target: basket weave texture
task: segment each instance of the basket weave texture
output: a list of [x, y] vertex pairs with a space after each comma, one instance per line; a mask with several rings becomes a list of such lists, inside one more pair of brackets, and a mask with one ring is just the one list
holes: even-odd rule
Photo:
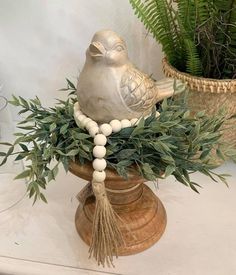
[[[193, 113], [204, 110], [210, 115], [213, 115], [218, 112], [220, 108], [224, 107], [226, 111], [226, 116], [230, 117], [234, 114], [236, 114], [236, 80], [220, 80], [193, 76], [187, 73], [184, 73], [179, 71], [169, 64], [166, 58], [164, 58], [162, 63], [165, 76], [181, 80], [189, 86], [190, 92], [188, 103], [190, 109]], [[226, 128], [223, 135], [223, 140], [231, 144], [236, 146], [236, 119], [232, 119], [228, 122], [222, 127]]]

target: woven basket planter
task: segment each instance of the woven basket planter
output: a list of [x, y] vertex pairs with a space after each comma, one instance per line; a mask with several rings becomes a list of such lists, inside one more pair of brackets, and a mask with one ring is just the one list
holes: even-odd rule
[[[229, 117], [236, 113], [236, 80], [220, 80], [207, 78], [197, 77], [179, 71], [169, 64], [166, 58], [164, 58], [162, 64], [163, 62], [163, 70], [166, 77], [170, 77], [175, 78], [181, 80], [189, 86], [190, 90], [190, 94], [188, 104], [193, 113], [203, 110], [205, 110], [209, 115], [213, 115], [218, 112], [220, 108], [225, 107], [227, 117]], [[226, 141], [236, 146], [236, 119], [232, 119], [224, 126], [225, 130], [223, 136], [224, 141]]]

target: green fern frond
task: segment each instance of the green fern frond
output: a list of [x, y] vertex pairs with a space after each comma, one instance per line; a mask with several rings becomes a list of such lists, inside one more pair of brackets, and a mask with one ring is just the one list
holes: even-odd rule
[[202, 66], [200, 58], [195, 44], [192, 40], [188, 39], [185, 39], [184, 41], [186, 49], [187, 58], [186, 67], [186, 72], [196, 76], [201, 76], [202, 74]]
[[195, 36], [197, 23], [197, 18], [196, 7], [194, 6], [194, 2], [189, 0], [179, 0], [178, 3], [178, 10], [177, 15], [178, 13], [177, 21], [178, 19], [178, 25], [180, 29], [182, 37], [182, 42], [184, 46], [184, 52], [185, 56], [184, 61], [185, 67], [184, 71], [196, 76], [201, 76], [202, 74], [202, 65], [200, 56], [198, 50]]
[[147, 0], [143, 1], [139, 0], [130, 0], [131, 5], [135, 11], [135, 13], [140, 19], [143, 23], [146, 28], [153, 36], [156, 40], [162, 44], [163, 50], [168, 58], [172, 65], [178, 65], [181, 59], [179, 51], [181, 50], [181, 44], [178, 39], [179, 37], [178, 28], [175, 21], [174, 16], [174, 12], [169, 4], [168, 0]]
[[178, 15], [178, 20], [180, 24], [181, 22], [182, 29], [185, 33], [185, 37], [186, 35], [191, 36], [193, 36], [196, 28], [196, 12], [194, 4], [195, 3], [191, 0], [179, 0], [178, 3], [178, 7], [177, 11]]
[[129, 0], [136, 14], [144, 24], [146, 28], [153, 36], [162, 45], [169, 62], [179, 70], [187, 72], [193, 75], [215, 78], [236, 78], [236, 0], [178, 0], [176, 5], [172, 0]]

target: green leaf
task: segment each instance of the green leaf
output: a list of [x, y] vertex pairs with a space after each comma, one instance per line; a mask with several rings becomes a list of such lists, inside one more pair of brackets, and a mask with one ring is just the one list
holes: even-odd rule
[[31, 99], [31, 103], [32, 101], [35, 105], [40, 106], [41, 106], [41, 102], [39, 98], [38, 99], [37, 95], [35, 99]]
[[51, 171], [48, 171], [48, 182], [49, 182], [53, 180], [55, 180], [54, 174], [53, 171], [49, 170]]
[[143, 117], [142, 117], [137, 125], [133, 130], [131, 136], [132, 137], [138, 135], [144, 131], [145, 121]]
[[41, 188], [46, 189], [46, 183], [45, 179], [44, 181], [41, 179], [40, 178], [37, 182], [37, 183]]
[[21, 179], [29, 177], [31, 174], [31, 170], [26, 170], [24, 171], [15, 177], [14, 179]]
[[58, 163], [52, 170], [54, 176], [54, 180], [55, 179], [57, 175], [59, 170], [58, 169]]
[[33, 205], [36, 203], [38, 196], [39, 195], [35, 194], [33, 202]]
[[76, 90], [76, 88], [74, 84], [68, 79], [66, 77], [67, 82], [69, 87], [75, 90]]
[[162, 111], [167, 111], [168, 107], [167, 99], [165, 98], [162, 103], [161, 105], [162, 109]]
[[35, 189], [31, 187], [30, 190], [29, 194], [29, 198], [31, 198], [35, 193]]
[[177, 168], [173, 165], [168, 165], [165, 170], [165, 177], [166, 177], [170, 176], [175, 170]]
[[18, 154], [16, 158], [15, 157], [15, 161], [18, 161], [23, 159], [27, 156], [24, 154], [20, 154], [22, 153]]
[[7, 157], [4, 157], [1, 163], [0, 162], [0, 166], [3, 166], [7, 161]]
[[66, 156], [76, 156], [80, 153], [81, 153], [80, 149], [74, 149], [72, 150], [67, 153], [66, 152]]
[[193, 182], [190, 182], [189, 185], [192, 190], [199, 194], [199, 192], [195, 186], [195, 185], [199, 186], [199, 185]]
[[20, 147], [24, 150], [22, 151], [28, 152], [29, 152], [29, 151], [26, 145], [21, 143], [19, 143]]
[[142, 168], [142, 171], [146, 179], [154, 181], [152, 180], [156, 180], [156, 178], [155, 174], [152, 169], [149, 163], [144, 163], [141, 168]]
[[66, 172], [70, 171], [69, 170], [69, 162], [67, 158], [61, 158], [61, 161]]
[[217, 156], [221, 159], [225, 161], [225, 158], [223, 153], [220, 148], [217, 148], [216, 150]]
[[69, 126], [69, 123], [67, 123], [61, 127], [60, 130], [60, 134], [65, 134], [66, 133]]
[[13, 96], [13, 100], [9, 100], [8, 103], [15, 106], [20, 106], [20, 103], [18, 98], [13, 95], [12, 98]]
[[57, 128], [57, 124], [55, 123], [53, 123], [51, 124], [49, 130], [50, 128], [50, 132], [52, 132]]
[[184, 119], [186, 119], [190, 117], [190, 111], [188, 110], [184, 113], [183, 118]]
[[14, 146], [10, 147], [6, 154], [7, 157], [11, 155], [12, 154], [14, 150]]
[[40, 197], [43, 202], [48, 203], [45, 197], [42, 193], [40, 193]]
[[23, 106], [28, 109], [29, 109], [29, 104], [28, 103], [25, 99], [20, 96], [19, 97], [20, 101]]
[[206, 159], [206, 157], [208, 157], [212, 149], [208, 149], [204, 151], [203, 151], [200, 156], [201, 161], [202, 160]]
[[91, 138], [91, 136], [87, 134], [83, 133], [76, 133], [76, 137], [78, 140], [82, 140], [86, 139]]
[[51, 123], [55, 121], [55, 117], [53, 116], [49, 116], [51, 115], [44, 117], [42, 120], [43, 123]]
[[136, 151], [136, 149], [125, 149], [117, 153], [117, 158], [118, 160], [122, 160], [131, 158], [131, 157]]

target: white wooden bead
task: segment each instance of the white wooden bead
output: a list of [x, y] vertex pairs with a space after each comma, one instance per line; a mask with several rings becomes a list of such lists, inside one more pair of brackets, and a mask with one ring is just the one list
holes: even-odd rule
[[78, 111], [79, 109], [80, 111], [80, 107], [78, 102], [75, 103], [73, 109], [74, 107], [74, 112]]
[[80, 122], [84, 119], [86, 118], [86, 116], [82, 114], [80, 115], [78, 115], [77, 118]]
[[82, 126], [85, 126], [88, 122], [92, 121], [89, 117], [85, 117], [81, 122]]
[[80, 127], [81, 126], [79, 121], [75, 115], [74, 118], [77, 126]]
[[112, 128], [111, 125], [110, 125], [106, 123], [105, 123], [101, 125], [100, 128], [101, 133], [105, 135], [105, 136], [109, 136], [112, 132]]
[[89, 129], [94, 127], [98, 127], [98, 125], [95, 121], [91, 120], [90, 121], [86, 123], [86, 129], [88, 129], [89, 131]]
[[86, 123], [90, 121], [91, 118], [89, 118], [85, 116], [84, 118], [80, 120], [80, 123], [82, 127], [85, 127]]
[[107, 142], [107, 139], [105, 135], [101, 134], [97, 134], [94, 139], [94, 144], [96, 145], [105, 146]]
[[105, 170], [105, 169], [107, 165], [106, 161], [103, 157], [102, 159], [97, 158], [93, 161], [93, 165], [92, 163], [94, 170], [98, 171], [102, 171]]
[[80, 111], [76, 111], [75, 114], [76, 118], [77, 117], [81, 115], [82, 115], [84, 114]]
[[112, 132], [116, 133], [120, 131], [122, 129], [121, 124], [121, 122], [119, 120], [115, 119], [111, 121], [110, 124], [112, 128]]
[[93, 181], [98, 182], [103, 182], [105, 180], [106, 176], [106, 175], [105, 171], [94, 171], [93, 174]]
[[106, 148], [103, 146], [98, 146], [96, 145], [93, 149], [93, 156], [96, 158], [103, 158], [106, 154]]
[[132, 118], [134, 119], [130, 119], [132, 120], [130, 121], [132, 126], [136, 125], [138, 121], [138, 118]]
[[131, 126], [131, 124], [130, 120], [126, 119], [122, 119], [124, 120], [121, 120], [121, 126], [122, 128], [126, 128]]
[[89, 131], [90, 136], [94, 137], [99, 133], [99, 129], [98, 126], [92, 126], [94, 127], [90, 127], [88, 131]]

